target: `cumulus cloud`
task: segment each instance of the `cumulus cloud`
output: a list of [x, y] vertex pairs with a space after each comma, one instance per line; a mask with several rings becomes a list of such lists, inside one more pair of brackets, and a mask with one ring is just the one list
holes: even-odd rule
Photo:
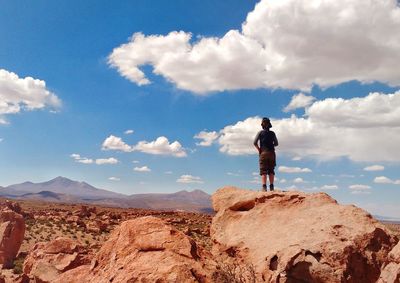
[[308, 173], [312, 172], [312, 170], [308, 168], [292, 167], [283, 166], [279, 166], [278, 169], [279, 172], [284, 173]]
[[116, 177], [109, 177], [108, 180], [115, 181], [120, 181], [120, 178]]
[[86, 164], [92, 164], [94, 162], [93, 159], [85, 158], [87, 157], [82, 157], [78, 154], [74, 154], [76, 153], [72, 154], [71, 153], [70, 157], [73, 158], [76, 162]]
[[143, 167], [134, 167], [134, 169], [132, 170], [139, 172], [149, 172], [152, 170], [146, 166], [141, 166]]
[[24, 111], [29, 111], [41, 109], [48, 107], [55, 109], [59, 108], [61, 105], [61, 100], [53, 93], [47, 89], [45, 81], [29, 77], [21, 78], [16, 74], [0, 68], [0, 124], [6, 124], [7, 122], [3, 115], [14, 114]]
[[352, 185], [351, 186], [350, 184], [349, 189], [354, 190], [368, 190], [372, 188], [368, 185], [356, 184]]
[[156, 155], [170, 155], [176, 157], [186, 157], [187, 155], [181, 144], [177, 141], [175, 141], [171, 143], [169, 143], [169, 141], [166, 137], [162, 136], [160, 137], [159, 137], [154, 141], [149, 142], [145, 141], [141, 141], [136, 144], [138, 145], [133, 146], [132, 149], [133, 150]]
[[[271, 119], [273, 126], [272, 130], [276, 133], [279, 141], [278, 152], [291, 156], [324, 160], [342, 157], [346, 157], [353, 161], [368, 162], [395, 161], [400, 160], [400, 152], [397, 147], [400, 142], [400, 91], [391, 94], [371, 93], [364, 97], [357, 97], [349, 99], [337, 98], [332, 98], [316, 101], [306, 109], [304, 118], [293, 115], [289, 118]], [[256, 154], [253, 144], [253, 140], [260, 128], [261, 117], [251, 117], [231, 125], [226, 126], [219, 131], [220, 136], [217, 141], [220, 146], [220, 151], [229, 155], [239, 155]]]
[[298, 177], [299, 178], [295, 178], [293, 181], [293, 183], [297, 183], [297, 184], [301, 183], [305, 183], [305, 182], [302, 178]]
[[208, 132], [204, 131], [202, 131], [200, 132], [193, 137], [196, 139], [198, 139], [203, 140], [198, 143], [196, 143], [196, 145], [203, 146], [211, 146], [214, 142], [219, 136], [219, 134], [215, 131]]
[[105, 150], [115, 150], [119, 151], [128, 152], [132, 151], [132, 147], [127, 144], [119, 137], [113, 136], [115, 135], [111, 135], [105, 139], [102, 145], [102, 149]]
[[314, 85], [326, 87], [353, 80], [364, 82], [380, 81], [392, 85], [399, 85], [398, 66], [400, 62], [400, 37], [400, 9], [396, 0], [354, 0], [332, 1], [306, 0], [261, 0], [248, 15], [240, 30], [231, 30], [221, 37], [202, 37], [192, 43], [192, 34], [181, 31], [173, 31], [166, 35], [146, 35], [135, 32], [128, 42], [115, 48], [109, 56], [109, 64], [117, 69], [120, 74], [138, 85], [145, 85], [151, 83], [141, 68], [144, 64], [153, 66], [153, 72], [164, 77], [179, 88], [201, 94], [218, 91], [239, 89], [278, 88], [298, 89], [308, 91]]
[[86, 164], [95, 164], [99, 165], [110, 164], [116, 164], [119, 162], [116, 158], [110, 157], [112, 158], [101, 159], [103, 158], [98, 159], [94, 159], [80, 156], [80, 155], [75, 153], [70, 155], [70, 157], [74, 159], [76, 162]]
[[382, 171], [384, 170], [384, 166], [380, 165], [370, 165], [372, 166], [368, 166], [363, 169], [365, 171]]
[[337, 190], [338, 188], [338, 186], [336, 185], [324, 185], [320, 187], [320, 190]]
[[125, 131], [124, 134], [129, 135], [134, 133], [134, 130], [130, 129], [129, 129]]
[[374, 179], [374, 183], [387, 184], [396, 184], [396, 185], [400, 184], [400, 179], [398, 180], [393, 180], [385, 176], [379, 176]]
[[350, 192], [352, 193], [350, 194], [357, 194], [355, 195], [366, 194], [371, 194], [371, 191], [363, 190], [354, 190]]
[[121, 138], [111, 135], [105, 139], [102, 145], [102, 150], [114, 150], [126, 152], [140, 151], [141, 152], [156, 155], [170, 155], [176, 157], [186, 157], [187, 155], [184, 149], [181, 144], [177, 141], [170, 143], [168, 139], [163, 136], [159, 137], [154, 141], [149, 142], [145, 141], [140, 141], [135, 145], [129, 145], [124, 142]]
[[298, 94], [293, 96], [289, 104], [284, 108], [284, 112], [289, 112], [299, 108], [304, 108], [310, 106], [316, 98], [312, 96], [308, 96], [302, 93], [300, 93]]
[[203, 183], [203, 182], [200, 177], [189, 175], [185, 174], [187, 175], [182, 175], [178, 178], [176, 182], [181, 183]]
[[119, 162], [116, 158], [110, 157], [112, 158], [102, 159], [97, 159], [96, 158], [95, 163], [99, 165], [108, 164], [117, 164]]

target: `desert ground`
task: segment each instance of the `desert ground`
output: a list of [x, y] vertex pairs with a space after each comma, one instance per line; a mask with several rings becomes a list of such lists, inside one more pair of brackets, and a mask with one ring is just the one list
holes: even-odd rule
[[[96, 252], [107, 239], [110, 232], [123, 221], [133, 219], [144, 216], [154, 216], [165, 220], [174, 227], [192, 238], [200, 245], [209, 251], [211, 246], [210, 231], [210, 227], [212, 216], [208, 214], [195, 213], [180, 211], [161, 211], [140, 209], [130, 208], [132, 209], [110, 207], [96, 206], [81, 204], [64, 204], [35, 201], [12, 201], [19, 205], [23, 211], [26, 225], [25, 236], [12, 270], [3, 270], [2, 273], [8, 278], [12, 279], [14, 275], [21, 274], [24, 260], [30, 249], [38, 242], [49, 242], [61, 236], [70, 238], [78, 241], [89, 248], [92, 253]], [[0, 199], [0, 206], [5, 207], [6, 199]]]

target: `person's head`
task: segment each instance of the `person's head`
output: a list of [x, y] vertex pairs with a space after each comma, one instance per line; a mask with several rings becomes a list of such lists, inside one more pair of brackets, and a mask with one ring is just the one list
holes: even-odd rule
[[272, 125], [269, 119], [270, 118], [264, 117], [262, 120], [261, 125], [263, 129], [268, 129], [272, 127]]

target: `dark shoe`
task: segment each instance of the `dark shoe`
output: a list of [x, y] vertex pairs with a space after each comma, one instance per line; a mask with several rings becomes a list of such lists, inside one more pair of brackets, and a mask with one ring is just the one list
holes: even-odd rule
[[270, 191], [274, 191], [274, 186], [275, 185], [271, 184], [268, 186], [270, 187]]
[[267, 189], [266, 185], [263, 185], [262, 187], [262, 191], [265, 192], [267, 191]]

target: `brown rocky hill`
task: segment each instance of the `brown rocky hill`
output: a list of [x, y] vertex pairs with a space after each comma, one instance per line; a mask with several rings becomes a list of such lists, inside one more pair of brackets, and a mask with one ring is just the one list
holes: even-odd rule
[[400, 232], [381, 223], [361, 209], [351, 205], [340, 205], [325, 193], [308, 194], [300, 192], [257, 192], [227, 187], [217, 191], [212, 197], [216, 216], [195, 213], [114, 208], [31, 202], [22, 201], [20, 205], [6, 203], [7, 207], [25, 218], [26, 226], [25, 238], [15, 263], [14, 271], [20, 275], [12, 275], [7, 268], [1, 271], [9, 282], [213, 282], [319, 282], [367, 282], [392, 283], [400, 281]]

